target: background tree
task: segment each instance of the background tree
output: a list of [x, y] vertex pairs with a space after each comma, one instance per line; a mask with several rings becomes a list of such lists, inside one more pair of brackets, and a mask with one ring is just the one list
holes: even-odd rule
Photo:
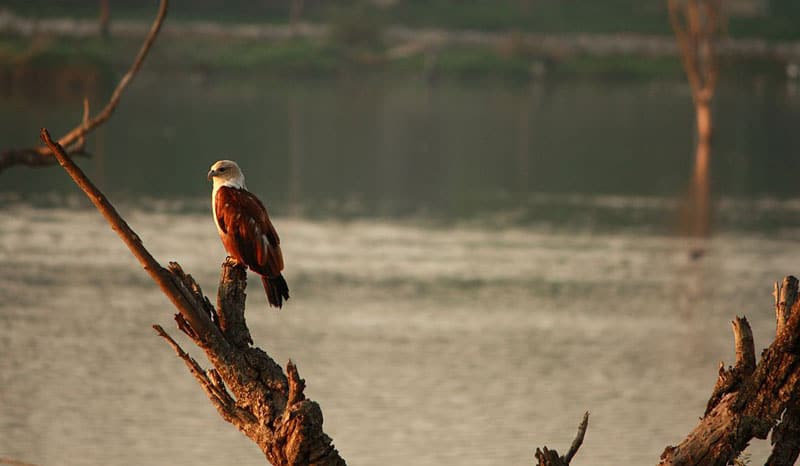
[[721, 0], [668, 0], [669, 19], [678, 44], [683, 67], [690, 85], [695, 110], [697, 143], [694, 168], [690, 190], [691, 203], [688, 214], [690, 233], [696, 236], [707, 236], [710, 228], [710, 203], [709, 170], [713, 129], [711, 106], [718, 79], [719, 68], [716, 50], [716, 43], [724, 26], [725, 19], [721, 12]]

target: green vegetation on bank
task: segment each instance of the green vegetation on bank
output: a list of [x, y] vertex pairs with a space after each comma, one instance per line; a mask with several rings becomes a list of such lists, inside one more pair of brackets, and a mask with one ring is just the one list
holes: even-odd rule
[[[604, 58], [580, 56], [555, 60], [521, 54], [508, 54], [486, 47], [446, 47], [433, 54], [417, 54], [402, 58], [388, 59], [384, 51], [300, 39], [267, 44], [246, 40], [224, 41], [208, 39], [186, 39], [179, 41], [165, 41], [153, 48], [146, 62], [146, 69], [157, 71], [240, 72], [257, 73], [279, 77], [326, 78], [344, 74], [369, 74], [388, 73], [398, 76], [423, 76], [429, 78], [480, 79], [500, 79], [522, 82], [551, 75], [562, 77], [603, 77], [649, 79], [681, 76], [680, 64], [676, 58], [649, 59], [634, 57], [614, 57]], [[106, 41], [99, 38], [84, 39], [64, 38], [33, 44], [18, 38], [0, 37], [0, 69], [23, 67], [48, 68], [83, 65], [113, 71], [129, 66], [140, 44], [133, 40], [113, 39]]]
[[[450, 29], [471, 29], [483, 31], [517, 31], [561, 34], [634, 32], [648, 34], [671, 34], [664, 0], [588, 0], [584, 1], [546, 0], [398, 0], [390, 2], [377, 2], [366, 0], [305, 0], [301, 20], [331, 24], [341, 16], [356, 15], [361, 23], [374, 23]], [[290, 0], [231, 0], [224, 2], [213, 0], [193, 0], [189, 2], [172, 2], [169, 17], [174, 20], [205, 20], [221, 22], [286, 23], [289, 16]], [[729, 33], [735, 37], [757, 37], [776, 40], [800, 40], [800, 3], [796, 0], [752, 0], [755, 10], [749, 14], [731, 15]], [[3, 7], [29, 17], [98, 17], [97, 3], [83, 0], [5, 0]], [[150, 19], [154, 13], [155, 4], [140, 0], [116, 0], [110, 3], [112, 19]], [[390, 6], [380, 7], [375, 3], [384, 3]]]
[[[509, 40], [498, 46], [450, 46], [394, 57], [383, 36], [387, 25], [398, 24], [420, 27], [545, 32], [557, 34], [579, 32], [601, 33], [627, 31], [670, 35], [664, 2], [633, 2], [629, 0], [609, 0], [583, 3], [579, 6], [560, 0], [499, 0], [491, 2], [446, 0], [399, 0], [390, 8], [379, 8], [365, 1], [307, 1], [303, 19], [326, 22], [330, 31], [323, 40], [297, 39], [281, 41], [263, 41], [193, 37], [165, 37], [158, 40], [147, 61], [147, 68], [160, 71], [249, 72], [287, 77], [328, 77], [346, 73], [389, 73], [402, 76], [421, 75], [430, 79], [439, 78], [473, 79], [497, 78], [523, 82], [548, 76], [628, 79], [681, 78], [682, 72], [677, 57], [667, 57], [562, 55], [555, 57], [538, 54], [519, 40], [516, 33], [509, 34]], [[137, 40], [117, 38], [37, 38], [32, 41], [0, 35], [0, 68], [61, 66], [67, 64], [88, 64], [110, 71], [128, 66], [140, 44]], [[222, 12], [217, 2], [198, 0], [192, 9], [176, 2], [168, 20], [175, 22], [212, 17], [215, 21], [274, 22], [286, 21], [288, 2], [230, 2]], [[11, 0], [9, 7], [26, 16], [91, 14], [96, 11], [84, 2], [62, 0], [45, 9], [38, 0], [24, 2]], [[800, 15], [800, 9], [787, 4], [782, 7], [787, 15], [732, 20], [731, 30], [744, 24], [752, 31], [770, 29], [773, 36], [797, 34], [789, 20]], [[151, 16], [154, 11], [144, 10], [141, 2], [119, 1], [112, 4], [112, 18]], [[722, 64], [740, 71], [783, 73], [782, 63], [751, 62]]]

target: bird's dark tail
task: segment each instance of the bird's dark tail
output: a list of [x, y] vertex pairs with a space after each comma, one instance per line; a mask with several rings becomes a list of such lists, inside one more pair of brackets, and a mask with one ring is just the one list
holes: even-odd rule
[[274, 307], [281, 308], [284, 300], [289, 300], [289, 290], [288, 285], [283, 276], [279, 274], [277, 277], [271, 277], [261, 276], [262, 280], [267, 296], [269, 304]]

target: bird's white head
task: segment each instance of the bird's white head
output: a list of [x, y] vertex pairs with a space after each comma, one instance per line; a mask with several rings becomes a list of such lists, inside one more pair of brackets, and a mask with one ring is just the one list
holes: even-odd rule
[[244, 176], [239, 166], [234, 161], [228, 160], [219, 160], [211, 166], [207, 176], [209, 181], [213, 181], [215, 188], [222, 186], [227, 186], [237, 188], [245, 188], [245, 181]]

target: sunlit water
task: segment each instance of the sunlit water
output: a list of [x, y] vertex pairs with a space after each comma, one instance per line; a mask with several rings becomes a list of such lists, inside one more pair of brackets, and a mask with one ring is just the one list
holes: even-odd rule
[[[588, 434], [574, 464], [653, 465], [666, 445], [679, 441], [696, 424], [714, 385], [718, 362], [734, 358], [729, 320], [745, 313], [753, 324], [759, 349], [769, 342], [774, 329], [770, 283], [797, 269], [800, 257], [791, 231], [769, 236], [725, 231], [703, 243], [627, 229], [601, 233], [541, 226], [494, 228], [491, 223], [433, 225], [425, 221], [358, 220], [344, 221], [278, 217], [276, 223], [283, 237], [292, 298], [281, 313], [270, 309], [257, 282], [251, 282], [247, 314], [254, 341], [280, 362], [295, 361], [308, 384], [307, 394], [322, 404], [326, 430], [350, 465], [531, 464], [534, 448], [545, 444], [563, 451], [569, 445], [584, 409], [592, 412]], [[180, 360], [149, 327], [154, 322], [173, 329], [171, 305], [96, 212], [79, 201], [72, 207], [34, 207], [24, 202], [8, 202], [0, 211], [0, 455], [46, 465], [261, 464], [264, 458], [253, 444], [219, 417]], [[207, 294], [214, 294], [223, 251], [208, 213], [182, 213], [154, 202], [142, 202], [120, 207], [159, 261], [177, 260], [199, 280]], [[708, 252], [698, 261], [689, 260], [688, 250], [701, 245]], [[797, 215], [790, 204], [769, 208]], [[765, 448], [754, 448], [756, 461]]]

